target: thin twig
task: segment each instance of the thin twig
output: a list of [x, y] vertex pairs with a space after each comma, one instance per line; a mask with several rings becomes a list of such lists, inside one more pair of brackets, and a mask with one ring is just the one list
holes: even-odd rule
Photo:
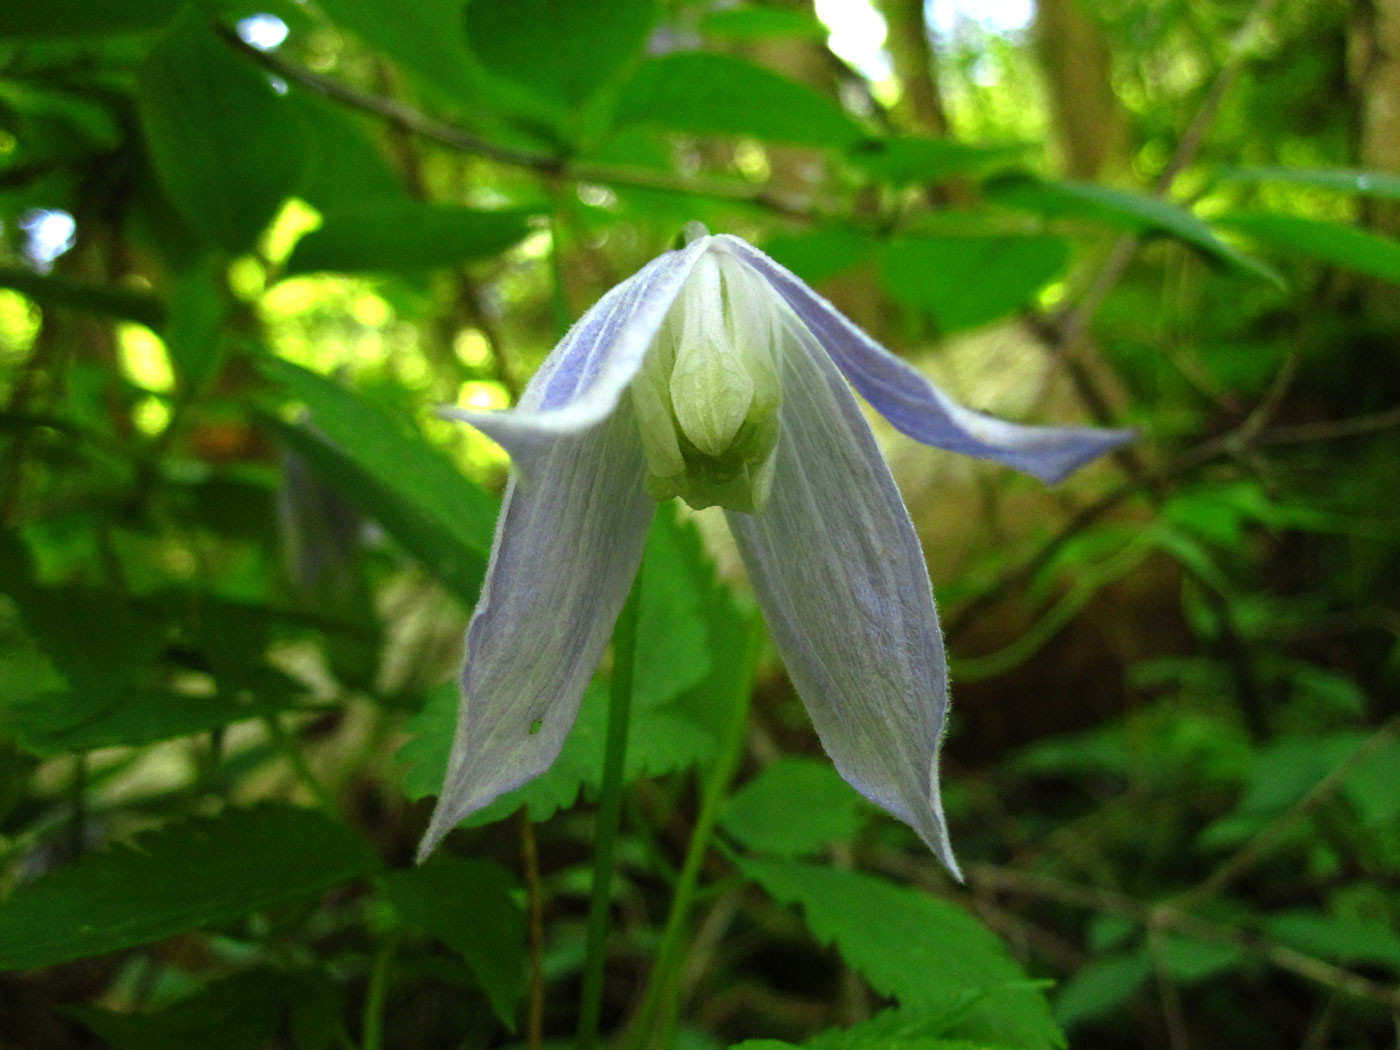
[[558, 158], [503, 147], [474, 135], [458, 127], [429, 117], [414, 108], [392, 99], [365, 93], [245, 43], [234, 31], [217, 23], [214, 28], [228, 46], [274, 75], [308, 89], [330, 99], [379, 117], [394, 127], [451, 148], [545, 174], [557, 173], [562, 165]]
[[1304, 443], [1333, 440], [1379, 432], [1400, 427], [1400, 406], [1379, 412], [1346, 418], [1341, 420], [1291, 425], [1272, 428], [1256, 437], [1251, 443], [1255, 446], [1265, 446]]
[[1125, 479], [1121, 484], [1075, 513], [1061, 530], [1022, 565], [1002, 576], [963, 606], [945, 627], [945, 639], [950, 643], [963, 634], [982, 613], [1040, 572], [1079, 533], [1139, 491], [1150, 491], [1223, 457], [1241, 457], [1251, 450], [1271, 446], [1343, 439], [1400, 428], [1400, 406], [1385, 411], [1332, 421], [1257, 429], [1254, 424], [1255, 414], [1228, 432], [1205, 439], [1155, 470]]
[[[1278, 0], [1259, 0], [1229, 44], [1229, 53], [1177, 143], [1175, 150], [1153, 184], [1149, 195], [1160, 200], [1167, 197], [1177, 176], [1195, 160], [1226, 97], [1235, 84], [1249, 56], [1252, 43], [1277, 6]], [[1117, 240], [1086, 291], [1074, 306], [1051, 320], [1050, 326], [1056, 333], [1050, 348], [1052, 364], [1042, 383], [1042, 393], [1046, 391], [1059, 366], [1067, 365], [1101, 307], [1126, 272], [1142, 242], [1140, 234], [1128, 233]], [[1092, 377], [1084, 370], [1070, 368], [1070, 375], [1078, 393], [1089, 407], [1103, 399]], [[1119, 459], [1127, 469], [1132, 466], [1120, 454]]]
[[994, 889], [1033, 896], [1093, 911], [1119, 914], [1138, 921], [1149, 931], [1175, 932], [1200, 940], [1229, 945], [1315, 983], [1382, 1005], [1392, 1011], [1400, 1011], [1400, 988], [1391, 987], [1247, 931], [1206, 920], [1180, 910], [1171, 903], [1149, 905], [1121, 893], [1062, 881], [1053, 877], [982, 864], [968, 871], [970, 885], [978, 889]]
[[543, 901], [537, 843], [527, 807], [522, 807], [520, 817], [523, 867], [526, 887], [529, 981], [526, 1022], [526, 1050], [540, 1050], [543, 1044], [543, 1023], [545, 983], [543, 969], [543, 942], [544, 938]]
[[1148, 950], [1152, 961], [1158, 992], [1171, 1050], [1191, 1050], [1191, 1041], [1179, 990], [1171, 977], [1165, 938], [1159, 930], [1153, 930], [1148, 932], [1147, 941]]
[[1333, 797], [1358, 767], [1400, 738], [1400, 716], [1396, 716], [1383, 725], [1357, 747], [1291, 806], [1253, 836], [1203, 880], [1190, 889], [1172, 899], [1172, 905], [1177, 909], [1188, 910], [1220, 892], [1265, 856], [1287, 828], [1318, 809]]
[[394, 128], [452, 149], [549, 177], [566, 177], [581, 182], [623, 185], [636, 188], [723, 199], [754, 206], [791, 218], [809, 222], [821, 217], [811, 208], [764, 188], [735, 183], [681, 181], [664, 174], [637, 168], [572, 162], [563, 157], [513, 149], [482, 138], [454, 124], [433, 118], [398, 100], [363, 92], [339, 81], [248, 45], [229, 28], [217, 24], [214, 28], [229, 47], [276, 76], [349, 107], [377, 116]]

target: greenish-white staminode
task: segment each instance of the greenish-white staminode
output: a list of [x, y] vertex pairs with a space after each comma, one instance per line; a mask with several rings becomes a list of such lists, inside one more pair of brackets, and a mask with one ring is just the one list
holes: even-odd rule
[[749, 513], [761, 511], [771, 491], [781, 392], [779, 377], [785, 323], [801, 323], [785, 316], [786, 306], [757, 274], [725, 251], [702, 254], [672, 306], [630, 389], [647, 463], [646, 492], [657, 501], [679, 496], [697, 510], [712, 506]]

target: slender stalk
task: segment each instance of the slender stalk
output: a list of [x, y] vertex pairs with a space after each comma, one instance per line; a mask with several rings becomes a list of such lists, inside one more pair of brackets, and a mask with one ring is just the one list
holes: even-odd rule
[[737, 692], [729, 704], [730, 715], [717, 757], [704, 784], [700, 810], [688, 844], [646, 993], [628, 1039], [628, 1050], [637, 1050], [644, 1045], [671, 1046], [679, 1013], [682, 970], [686, 952], [689, 917], [696, 898], [700, 872], [718, 816], [743, 755], [753, 681], [763, 635], [761, 619], [755, 611], [749, 615], [745, 633], [746, 641]]
[[86, 827], [88, 815], [87, 804], [88, 778], [88, 760], [86, 752], [74, 755], [70, 785], [71, 807], [67, 830], [69, 842], [70, 858], [73, 862], [81, 859], [86, 850]]
[[543, 964], [543, 905], [537, 844], [527, 807], [523, 807], [520, 814], [522, 857], [526, 884], [529, 979], [527, 1003], [526, 1038], [526, 1050], [541, 1050], [543, 1042], [544, 983]]
[[597, 1046], [608, 926], [611, 883], [622, 799], [635, 663], [635, 647], [642, 573], [640, 567], [615, 628], [612, 641], [614, 662], [610, 691], [603, 774], [595, 836], [595, 850], [577, 1043], [578, 1050], [592, 1050]]
[[390, 936], [376, 954], [370, 974], [363, 1011], [362, 1050], [383, 1050], [384, 1019], [392, 963], [397, 952], [398, 942], [396, 937]]
[[337, 822], [342, 822], [343, 818], [332, 796], [311, 768], [298, 742], [286, 729], [276, 715], [268, 714], [262, 718], [276, 746], [303, 786], [322, 809]]

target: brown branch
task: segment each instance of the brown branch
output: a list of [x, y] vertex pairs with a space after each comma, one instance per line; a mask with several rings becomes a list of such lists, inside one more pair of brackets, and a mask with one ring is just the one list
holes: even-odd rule
[[[1167, 197], [1177, 176], [1196, 159], [1221, 106], [1238, 79], [1249, 56], [1251, 44], [1273, 12], [1279, 0], [1258, 0], [1240, 29], [1231, 40], [1228, 55], [1182, 134], [1173, 153], [1152, 186], [1150, 196], [1159, 200]], [[1103, 304], [1126, 272], [1141, 244], [1141, 236], [1130, 232], [1117, 240], [1085, 293], [1073, 307], [1049, 319], [1048, 326], [1056, 332], [1050, 351], [1053, 363], [1068, 362]], [[1083, 369], [1070, 369], [1070, 376], [1081, 399], [1093, 410], [1095, 403], [1104, 401], [1092, 377]], [[1134, 463], [1120, 453], [1117, 460], [1131, 473]], [[1042, 392], [1046, 391], [1056, 370], [1052, 366], [1043, 381]], [[1100, 423], [1108, 422], [1102, 412], [1094, 414]]]
[[526, 889], [527, 934], [529, 978], [526, 1025], [526, 1050], [541, 1050], [543, 1043], [543, 1023], [545, 992], [545, 981], [543, 969], [543, 945], [544, 939], [543, 900], [537, 844], [527, 806], [520, 811], [522, 858]]
[[1286, 830], [1297, 821], [1316, 811], [1336, 794], [1358, 767], [1400, 738], [1400, 716], [1396, 716], [1382, 726], [1356, 748], [1291, 806], [1249, 839], [1206, 878], [1189, 890], [1174, 897], [1170, 902], [1176, 909], [1187, 910], [1221, 891], [1263, 858]]
[[1119, 486], [1077, 511], [1059, 532], [1018, 568], [1004, 575], [961, 608], [945, 627], [945, 639], [951, 644], [987, 609], [1034, 577], [1080, 532], [1139, 491], [1157, 492], [1161, 486], [1224, 456], [1239, 458], [1256, 449], [1279, 445], [1345, 439], [1400, 427], [1400, 406], [1380, 412], [1327, 422], [1263, 428], [1263, 423], [1275, 411], [1294, 374], [1293, 366], [1286, 362], [1269, 393], [1242, 423], [1227, 433], [1206, 439], [1155, 470], [1129, 476]]
[[248, 45], [229, 28], [216, 24], [215, 30], [234, 51], [276, 76], [342, 104], [380, 118], [396, 130], [437, 143], [448, 148], [552, 178], [565, 177], [576, 181], [618, 185], [727, 200], [750, 205], [808, 223], [821, 217], [809, 207], [762, 188], [729, 183], [704, 183], [678, 180], [653, 171], [607, 165], [575, 163], [558, 156], [512, 149], [482, 138], [454, 124], [432, 118], [413, 107], [391, 98], [363, 92], [339, 81]]
[[992, 889], [1036, 897], [1092, 911], [1118, 914], [1139, 922], [1147, 932], [1174, 932], [1197, 939], [1232, 946], [1316, 984], [1379, 1004], [1400, 1013], [1400, 990], [1265, 938], [1259, 934], [1199, 918], [1168, 903], [1150, 905], [1114, 891], [1067, 882], [1052, 877], [988, 865], [979, 865], [969, 870], [969, 884], [977, 890]]
[[554, 157], [520, 151], [497, 145], [450, 124], [429, 117], [415, 109], [393, 99], [365, 93], [248, 44], [228, 27], [216, 24], [213, 28], [234, 51], [280, 78], [297, 84], [329, 99], [377, 116], [396, 128], [451, 148], [545, 174], [554, 174], [561, 170], [561, 161]]

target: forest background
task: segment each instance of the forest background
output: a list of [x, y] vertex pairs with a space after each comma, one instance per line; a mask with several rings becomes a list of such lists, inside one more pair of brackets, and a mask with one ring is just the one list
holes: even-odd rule
[[[1044, 0], [734, 4], [688, 0], [258, 0], [14, 0], [0, 11], [0, 1046], [227, 1050], [582, 1045], [779, 1048], [1378, 1047], [1395, 1045], [1400, 1018], [1400, 5], [1394, 0]], [[829, 767], [772, 650], [743, 659], [753, 604], [731, 549], [706, 515], [663, 512], [649, 540], [625, 790], [602, 949], [587, 934], [608, 691], [599, 684], [555, 769], [484, 813], [423, 867], [411, 865], [451, 740], [463, 630], [479, 589], [508, 463], [496, 445], [434, 415], [435, 406], [507, 407], [570, 321], [698, 221], [757, 243], [965, 403], [1020, 420], [1137, 426], [1142, 439], [1054, 490], [991, 465], [917, 447], [875, 421], [926, 549], [950, 650], [955, 695], [943, 790], [966, 886], [955, 885], [910, 832], [862, 802]]]

